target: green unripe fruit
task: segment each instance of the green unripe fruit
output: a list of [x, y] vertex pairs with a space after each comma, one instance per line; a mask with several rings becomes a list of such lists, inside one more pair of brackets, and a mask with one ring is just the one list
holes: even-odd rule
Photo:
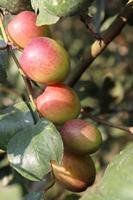
[[45, 9], [50, 13], [57, 16], [62, 17], [66, 16], [73, 15], [81, 11], [82, 10], [87, 9], [89, 6], [93, 1], [94, 0], [55, 0], [57, 1], [53, 0], [45, 0], [44, 4], [43, 2], [44, 8]]
[[39, 96], [36, 100], [36, 104], [37, 108], [41, 115], [45, 117], [49, 120], [57, 124], [62, 124], [67, 121], [71, 119], [74, 119], [79, 114], [80, 110], [80, 101], [77, 95], [74, 90], [64, 84], [53, 84], [55, 85], [47, 86], [46, 88], [42, 95]]
[[14, 1], [10, 0], [0, 0], [0, 7], [7, 9], [7, 10], [13, 14], [16, 14], [24, 10], [31, 10], [31, 4], [30, 2], [32, 1], [28, 0], [12, 0]]
[[64, 144], [68, 150], [77, 154], [90, 154], [95, 152], [98, 150], [102, 143], [102, 139], [100, 131], [93, 125], [83, 120], [78, 119], [74, 119], [67, 122], [66, 122], [61, 130], [61, 134]]
[[53, 175], [54, 174], [57, 181], [67, 189], [73, 192], [81, 192], [85, 190], [94, 183], [96, 172], [95, 167], [93, 161], [90, 156], [80, 156], [66, 152], [65, 151], [64, 156], [61, 165], [59, 165], [54, 161], [51, 162], [53, 171]]

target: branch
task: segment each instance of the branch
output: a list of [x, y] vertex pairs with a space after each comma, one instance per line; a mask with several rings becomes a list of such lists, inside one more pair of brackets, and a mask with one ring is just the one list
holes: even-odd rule
[[127, 127], [115, 124], [107, 121], [96, 116], [92, 115], [84, 110], [83, 108], [81, 111], [81, 112], [87, 116], [89, 118], [97, 122], [106, 126], [107, 126], [119, 129], [124, 131], [130, 134], [133, 134], [133, 127]]
[[77, 65], [75, 72], [71, 74], [71, 76], [66, 80], [66, 84], [67, 84], [70, 86], [74, 86], [78, 80], [79, 80], [81, 76], [90, 65], [103, 51], [114, 38], [119, 35], [122, 30], [126, 24], [128, 20], [133, 14], [133, 0], [129, 0], [125, 7], [114, 21], [110, 27], [104, 32], [102, 36], [102, 40], [96, 40], [92, 45], [87, 56], [86, 54], [80, 62], [78, 67]]
[[[30, 101], [32, 105], [31, 109], [32, 111], [32, 106], [34, 110], [33, 109], [32, 115], [34, 115], [33, 117], [35, 124], [38, 121], [39, 117], [38, 113], [37, 112], [36, 106], [33, 99], [32, 95], [32, 91], [31, 84], [30, 80], [27, 78], [26, 77], [23, 73], [21, 69], [20, 63], [19, 62], [12, 48], [12, 46], [8, 46], [9, 48], [8, 47], [9, 52], [13, 59], [16, 65], [17, 66], [20, 73], [25, 83], [26, 88], [27, 96]], [[0, 27], [2, 34], [3, 37], [6, 44], [8, 44], [8, 39], [3, 23], [3, 17], [0, 13]], [[35, 110], [35, 112], [33, 111]]]

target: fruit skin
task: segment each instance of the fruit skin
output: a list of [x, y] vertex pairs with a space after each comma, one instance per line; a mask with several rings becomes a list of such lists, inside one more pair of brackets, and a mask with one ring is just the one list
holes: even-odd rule
[[58, 165], [55, 160], [51, 162], [53, 171], [53, 175], [54, 174], [57, 181], [67, 189], [73, 192], [81, 192], [85, 190], [94, 183], [96, 172], [95, 167], [93, 161], [90, 156], [80, 156], [67, 152], [65, 152], [64, 155], [61, 165]]
[[24, 72], [28, 77], [37, 82], [44, 84], [53, 84], [55, 83], [64, 81], [68, 74], [70, 69], [70, 62], [68, 54], [65, 49], [54, 40], [47, 37], [38, 37], [31, 40], [24, 50], [20, 58], [20, 64]]
[[102, 139], [100, 131], [92, 124], [83, 120], [78, 119], [74, 119], [74, 120], [67, 121], [64, 125], [61, 130], [61, 134], [64, 144], [68, 150], [77, 154], [90, 154], [95, 152], [98, 150], [102, 143]]
[[15, 16], [13, 18], [9, 23], [6, 30], [10, 40], [20, 47], [20, 48], [24, 48], [31, 40], [32, 39], [37, 37], [46, 36], [48, 35], [49, 30], [48, 26], [45, 25], [41, 26], [36, 26], [36, 20], [37, 16], [34, 12], [30, 11], [24, 11]]
[[0, 0], [0, 7], [7, 9], [7, 10], [13, 14], [16, 14], [24, 10], [30, 10], [32, 9], [31, 6], [30, 0], [12, 0], [14, 1], [10, 0]]
[[44, 8], [45, 9], [52, 14], [60, 17], [66, 17], [64, 16], [74, 15], [84, 9], [87, 9], [88, 7], [94, 0], [64, 0], [66, 1], [62, 0], [56, 0], [56, 4], [55, 5], [55, 1], [51, 0], [45, 0], [44, 4], [43, 2]]
[[80, 110], [80, 101], [77, 95], [74, 91], [74, 90], [64, 84], [54, 84], [56, 85], [49, 86], [48, 85], [42, 95], [39, 96], [36, 100], [36, 105], [38, 110], [41, 114], [41, 115], [45, 117], [49, 120], [57, 124], [62, 124], [68, 120], [73, 119], [79, 114]]

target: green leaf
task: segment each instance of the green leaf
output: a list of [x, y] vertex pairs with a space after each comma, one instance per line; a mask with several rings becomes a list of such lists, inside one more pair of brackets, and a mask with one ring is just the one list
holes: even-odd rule
[[39, 13], [37, 18], [37, 22], [36, 22], [38, 26], [45, 25], [43, 24], [49, 25], [54, 24], [61, 18], [59, 17], [51, 14], [45, 9], [44, 9], [41, 7], [39, 11]]
[[2, 114], [0, 116], [0, 149], [5, 150], [6, 150], [7, 145], [10, 139], [20, 130], [30, 126], [34, 124], [33, 119], [33, 118], [29, 109], [27, 105], [23, 102], [19, 103], [18, 103], [13, 106], [10, 107], [4, 110]]
[[43, 1], [41, 0], [36, 0], [38, 1], [31, 0], [32, 6], [36, 13], [37, 13], [39, 9], [39, 13], [37, 18], [37, 22], [36, 22], [38, 26], [44, 25], [44, 24], [46, 25], [50, 25], [55, 23], [61, 18], [57, 16], [48, 12], [47, 9], [46, 10], [43, 4]]
[[11, 199], [16, 200], [22, 200], [21, 195], [22, 192], [21, 191], [20, 187], [17, 185], [11, 185], [13, 186], [4, 187], [0, 187], [0, 199], [3, 200], [7, 200]]
[[35, 12], [39, 12], [39, 14], [37, 20], [37, 24], [39, 25], [48, 24], [48, 25], [56, 23], [60, 18], [61, 17], [63, 17], [78, 14], [83, 10], [87, 10], [87, 9], [94, 0], [74, 0], [38, 0], [31, 0], [31, 2], [32, 6], [35, 11]]
[[36, 193], [38, 192], [32, 192], [34, 193], [29, 193], [29, 194], [25, 196], [24, 200], [44, 200], [44, 194], [42, 192], [38, 193], [40, 192]]
[[44, 176], [50, 172], [51, 170], [51, 165], [50, 161], [52, 160], [56, 160], [57, 162], [61, 162], [63, 154], [63, 145], [61, 137], [55, 126], [51, 123], [47, 121], [41, 120], [36, 124], [31, 127], [28, 127], [24, 130], [18, 132], [10, 141], [7, 148], [8, 152], [8, 158], [13, 168], [17, 170], [20, 174], [30, 180], [35, 181], [42, 180]]
[[133, 198], [133, 175], [132, 171], [133, 165], [133, 144], [130, 144], [130, 145], [117, 155], [111, 163], [107, 168], [103, 178], [99, 184], [95, 187], [95, 189], [90, 190], [84, 194], [82, 198], [79, 199], [84, 200], [119, 200], [117, 199], [124, 200], [132, 200]]

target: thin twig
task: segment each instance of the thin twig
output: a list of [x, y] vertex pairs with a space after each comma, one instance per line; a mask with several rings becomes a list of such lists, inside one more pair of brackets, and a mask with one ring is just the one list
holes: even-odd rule
[[87, 55], [85, 55], [81, 61], [80, 61], [78, 66], [76, 68], [73, 74], [72, 72], [71, 74], [66, 81], [66, 83], [70, 86], [74, 86], [78, 80], [79, 80], [81, 76], [90, 65], [103, 51], [114, 38], [119, 35], [122, 30], [126, 24], [128, 20], [133, 14], [133, 0], [129, 0], [125, 7], [114, 21], [110, 27], [101, 35], [102, 40], [99, 43], [99, 40], [97, 40], [92, 44], [90, 49]]
[[2, 46], [0, 47], [0, 51], [3, 50], [4, 50], [8, 49], [8, 45], [4, 46]]
[[34, 108], [36, 108], [32, 95], [31, 86], [30, 81], [26, 78], [21, 69], [21, 67], [15, 54], [11, 47], [9, 47], [9, 52], [17, 66], [20, 72], [20, 73], [22, 76], [25, 83], [28, 95], [31, 102]]
[[1, 87], [0, 85], [0, 92], [2, 92], [9, 93], [18, 97], [21, 97], [19, 93], [17, 91], [10, 88], [8, 88], [2, 85]]
[[[34, 110], [36, 111], [36, 106], [33, 99], [32, 94], [32, 88], [30, 80], [24, 75], [21, 69], [20, 63], [19, 62], [12, 48], [12, 46], [8, 46], [9, 48], [8, 47], [9, 52], [13, 59], [15, 63], [18, 68], [21, 75], [25, 83], [27, 95], [31, 103]], [[4, 27], [2, 19], [2, 14], [0, 17], [0, 26], [3, 37], [6, 44], [8, 44], [8, 38], [6, 33]], [[35, 122], [35, 124], [38, 120], [39, 115], [37, 114], [38, 113], [33, 111], [34, 115], [35, 113], [34, 119], [36, 119]]]
[[2, 21], [3, 17], [1, 13], [0, 16], [0, 26], [2, 34], [3, 37], [6, 44], [8, 44], [8, 38], [5, 31], [3, 24], [3, 19]]
[[[19, 63], [17, 58], [12, 48], [10, 46], [9, 48], [9, 52], [11, 55], [18, 68], [23, 79], [25, 83], [27, 94], [28, 97], [31, 103], [34, 110], [36, 110], [36, 106], [33, 99], [32, 94], [32, 88], [30, 80], [27, 78], [26, 78], [21, 69], [20, 63]], [[34, 117], [35, 124], [38, 120], [39, 115], [33, 111], [32, 114], [36, 115]]]
[[115, 124], [111, 122], [109, 122], [106, 120], [100, 118], [89, 113], [82, 109], [82, 111], [81, 112], [87, 116], [89, 118], [101, 124], [105, 124], [103, 125], [107, 126], [119, 129], [129, 133], [129, 134], [133, 134], [133, 127], [127, 127], [120, 125]]
[[[97, 113], [98, 115], [103, 117], [104, 116], [105, 117], [112, 114], [133, 114], [133, 109], [129, 109], [121, 108], [123, 109], [115, 108], [117, 109], [114, 108], [112, 109], [110, 109], [106, 111], [103, 113], [101, 112]], [[92, 112], [95, 111], [95, 108], [89, 107], [90, 106], [87, 106], [83, 107], [83, 111], [84, 110], [88, 112]]]

